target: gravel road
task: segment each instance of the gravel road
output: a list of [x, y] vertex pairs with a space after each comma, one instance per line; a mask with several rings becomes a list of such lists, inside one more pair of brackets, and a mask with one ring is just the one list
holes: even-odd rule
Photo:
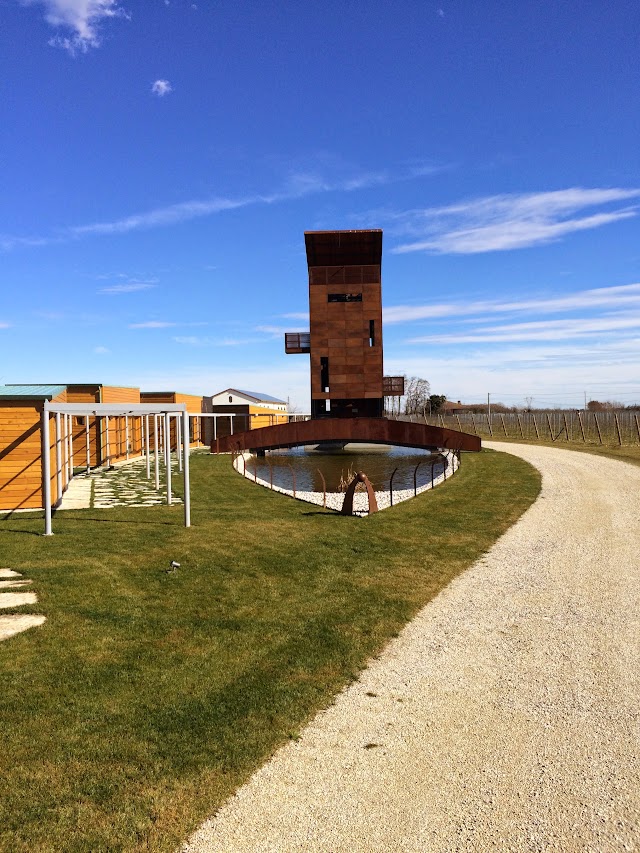
[[300, 740], [281, 749], [189, 840], [187, 853], [271, 851], [609, 851], [640, 849], [640, 466], [555, 448], [484, 443], [528, 460], [544, 474], [541, 497], [486, 555], [431, 602], [339, 698], [304, 730]]

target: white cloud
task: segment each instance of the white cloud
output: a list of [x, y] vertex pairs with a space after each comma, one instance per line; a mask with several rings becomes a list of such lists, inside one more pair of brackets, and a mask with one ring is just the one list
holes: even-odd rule
[[147, 321], [139, 323], [129, 324], [129, 329], [160, 329], [174, 327], [178, 324], [174, 322], [160, 321]]
[[277, 338], [284, 337], [285, 334], [291, 331], [291, 329], [287, 327], [276, 326], [272, 325], [260, 325], [256, 327], [256, 331], [260, 332], [273, 338]]
[[[414, 210], [393, 215], [396, 232], [417, 238], [391, 249], [395, 253], [423, 251], [439, 254], [467, 254], [523, 248], [553, 242], [570, 233], [599, 227], [637, 215], [637, 205], [624, 206], [611, 210], [586, 213], [591, 208], [620, 203], [640, 197], [640, 189], [587, 189], [579, 187], [547, 192], [497, 195], [463, 201], [452, 205]], [[582, 211], [587, 215], [576, 215]]]
[[640, 283], [584, 290], [558, 297], [540, 298], [517, 301], [484, 301], [453, 303], [438, 303], [427, 305], [404, 305], [384, 307], [384, 324], [391, 324], [449, 317], [460, 317], [466, 315], [479, 315], [533, 311], [553, 313], [598, 307], [607, 307], [613, 309], [618, 307], [640, 305]]
[[5, 322], [0, 322], [0, 328], [4, 329], [9, 328], [10, 328], [10, 324]]
[[0, 250], [7, 251], [20, 247], [45, 245], [89, 236], [123, 234], [133, 231], [171, 225], [224, 212], [255, 205], [270, 205], [299, 199], [309, 195], [331, 192], [348, 192], [388, 183], [407, 180], [413, 177], [411, 169], [394, 176], [387, 173], [357, 173], [331, 181], [314, 172], [294, 172], [289, 175], [280, 189], [269, 193], [260, 194], [256, 193], [235, 198], [229, 197], [214, 197], [202, 200], [196, 199], [169, 205], [108, 221], [96, 222], [62, 229], [54, 236], [19, 237], [10, 235], [0, 235]]
[[583, 405], [585, 391], [588, 398], [621, 399], [632, 403], [640, 399], [640, 385], [637, 366], [640, 353], [640, 337], [621, 342], [613, 339], [603, 344], [586, 343], [562, 345], [559, 341], [522, 347], [487, 346], [470, 351], [466, 349], [458, 355], [431, 353], [422, 357], [414, 353], [406, 356], [390, 355], [385, 356], [385, 370], [389, 375], [400, 374], [423, 376], [429, 380], [434, 393], [444, 393], [451, 399], [466, 402], [486, 401], [488, 391], [492, 400], [510, 403], [524, 402], [525, 396], [534, 396], [534, 405]]
[[158, 79], [152, 84], [151, 89], [152, 93], [159, 97], [162, 97], [172, 92], [173, 88], [171, 84], [168, 80], [164, 79]]
[[177, 343], [185, 345], [198, 347], [217, 346], [230, 347], [244, 345], [252, 342], [245, 339], [234, 339], [228, 338], [218, 339], [210, 337], [192, 336], [176, 336], [172, 339]]
[[50, 45], [64, 47], [72, 56], [78, 52], [85, 53], [91, 48], [100, 46], [99, 26], [104, 20], [118, 17], [129, 18], [128, 12], [115, 0], [22, 0], [25, 5], [42, 5], [45, 9], [45, 20], [54, 27], [62, 28], [71, 32], [69, 36], [56, 36], [49, 41]]
[[142, 291], [157, 287], [157, 284], [150, 282], [142, 282], [132, 281], [127, 283], [112, 285], [102, 288], [97, 292], [107, 294], [123, 294]]
[[99, 355], [106, 354], [110, 354], [111, 350], [103, 346], [96, 346], [93, 351], [94, 353]]
[[439, 333], [413, 338], [407, 342], [411, 344], [455, 344], [566, 340], [574, 338], [587, 337], [607, 332], [637, 329], [640, 333], [640, 315], [630, 316], [608, 316], [593, 318], [570, 318], [558, 320], [541, 320], [529, 322], [483, 327], [468, 333], [456, 331]]
[[305, 312], [291, 312], [280, 315], [281, 317], [286, 318], [304, 321], [308, 323], [309, 321], [309, 312], [307, 311]]

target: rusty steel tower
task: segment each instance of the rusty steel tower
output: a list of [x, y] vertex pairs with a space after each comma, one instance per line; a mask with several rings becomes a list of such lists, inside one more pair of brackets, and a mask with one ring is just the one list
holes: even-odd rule
[[402, 395], [404, 388], [403, 377], [383, 377], [381, 276], [382, 230], [366, 230], [305, 232], [309, 287], [309, 332], [285, 334], [285, 352], [290, 353], [309, 353], [311, 377], [311, 414], [313, 418], [330, 417], [383, 417], [384, 397]]

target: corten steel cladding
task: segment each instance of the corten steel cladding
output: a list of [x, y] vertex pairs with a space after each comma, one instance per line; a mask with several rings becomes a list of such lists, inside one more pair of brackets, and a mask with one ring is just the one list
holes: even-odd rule
[[309, 332], [285, 334], [285, 349], [286, 353], [309, 353], [311, 377], [311, 413], [313, 418], [362, 416], [379, 418], [384, 412], [381, 279], [382, 231], [378, 229], [366, 230], [305, 232], [309, 294]]
[[241, 447], [255, 451], [318, 444], [325, 442], [362, 442], [430, 449], [440, 448], [469, 451], [481, 451], [481, 441], [479, 436], [425, 424], [374, 418], [326, 418], [269, 426], [219, 438], [216, 444], [212, 445], [212, 452], [230, 452]]
[[353, 503], [356, 488], [359, 483], [364, 483], [367, 492], [369, 507], [369, 513], [370, 515], [378, 511], [376, 496], [372, 486], [368, 478], [364, 472], [358, 472], [349, 485], [346, 491], [341, 512], [342, 515], [353, 515]]

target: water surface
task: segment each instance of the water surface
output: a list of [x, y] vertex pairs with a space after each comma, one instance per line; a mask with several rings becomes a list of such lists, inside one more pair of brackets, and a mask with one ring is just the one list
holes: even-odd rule
[[[413, 488], [414, 472], [418, 463], [422, 463], [417, 472], [417, 483], [418, 487], [431, 480], [431, 462], [441, 458], [439, 454], [420, 449], [394, 446], [350, 443], [342, 450], [321, 451], [312, 446], [268, 452], [266, 456], [257, 460], [257, 476], [269, 482], [271, 473], [270, 464], [273, 471], [273, 484], [285, 488], [291, 488], [293, 479], [292, 468], [295, 472], [297, 491], [323, 491], [322, 478], [319, 471], [324, 475], [327, 492], [338, 491], [341, 483], [349, 482], [357, 472], [363, 471], [372, 483], [374, 490], [388, 490], [392, 472], [397, 468], [393, 481], [393, 490]], [[247, 464], [248, 471], [254, 472], [254, 459]], [[441, 467], [437, 465], [436, 474]]]

